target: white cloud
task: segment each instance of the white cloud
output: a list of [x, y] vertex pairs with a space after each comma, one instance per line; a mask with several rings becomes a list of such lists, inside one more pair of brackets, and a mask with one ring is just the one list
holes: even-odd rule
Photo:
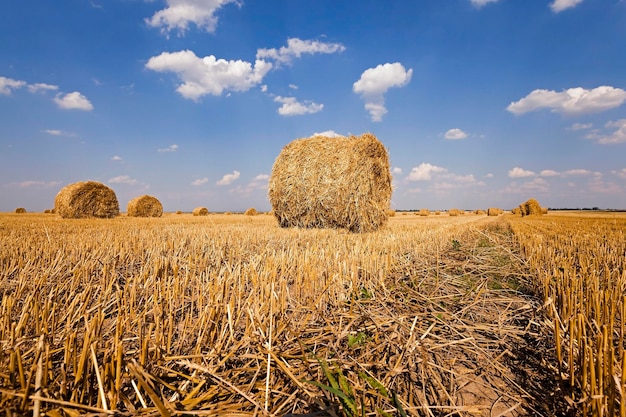
[[468, 134], [463, 131], [462, 130], [457, 128], [452, 128], [454, 129], [449, 129], [445, 134], [445, 139], [454, 140], [458, 140], [467, 138]]
[[109, 179], [108, 183], [112, 183], [119, 184], [134, 185], [138, 183], [139, 182], [135, 179], [134, 179], [127, 175], [122, 175]]
[[516, 183], [509, 184], [502, 192], [510, 194], [521, 195], [527, 195], [533, 193], [545, 193], [549, 191], [549, 186], [548, 182], [544, 179], [539, 177], [532, 180], [522, 183], [521, 185]]
[[494, 174], [493, 173], [489, 173], [485, 175], [485, 178], [494, 178]]
[[564, 172], [565, 175], [572, 176], [585, 176], [593, 174], [593, 172], [585, 169], [572, 169]]
[[508, 172], [508, 176], [512, 178], [520, 178], [531, 177], [536, 175], [533, 171], [525, 170], [519, 167], [515, 167]]
[[71, 137], [76, 136], [75, 133], [63, 131], [58, 129], [46, 129], [41, 131], [50, 135], [57, 136], [62, 136]]
[[71, 110], [73, 109], [77, 110], [90, 111], [94, 108], [92, 104], [85, 96], [78, 92], [73, 92], [67, 94], [63, 96], [59, 94], [54, 98], [54, 102], [56, 103], [59, 108]]
[[533, 91], [525, 97], [516, 102], [512, 102], [507, 108], [508, 111], [517, 115], [544, 108], [550, 108], [552, 112], [561, 113], [567, 115], [577, 115], [605, 111], [622, 105], [626, 100], [626, 91], [609, 86], [601, 86], [594, 89], [588, 90], [580, 87], [576, 88], [571, 88], [561, 92], [557, 92], [552, 90], [538, 89]]
[[157, 149], [157, 152], [164, 153], [169, 152], [173, 152], [177, 151], [179, 147], [177, 144], [174, 144], [166, 148], [161, 148]]
[[49, 181], [51, 182], [37, 181], [30, 180], [26, 181], [23, 181], [15, 184], [19, 187], [22, 188], [34, 187], [38, 186], [43, 187], [55, 187], [60, 185], [62, 183], [59, 181]]
[[19, 80], [15, 80], [10, 78], [2, 77], [0, 75], [0, 95], [10, 95], [13, 90], [20, 88], [26, 85], [26, 82]]
[[112, 157], [111, 160], [114, 161], [120, 161], [123, 159], [119, 156], [116, 155]]
[[245, 196], [257, 190], [267, 190], [270, 176], [267, 174], [258, 174], [251, 182], [244, 186], [239, 185], [234, 188], [229, 190], [230, 193], [237, 194]]
[[551, 10], [555, 13], [558, 13], [564, 10], [575, 7], [576, 6], [581, 3], [582, 3], [583, 0], [554, 0], [550, 5]]
[[296, 85], [294, 84], [290, 84], [288, 85], [290, 89], [297, 90], [300, 88]]
[[479, 8], [480, 8], [490, 3], [494, 3], [500, 0], [470, 0], [472, 4], [473, 5]]
[[259, 174], [253, 179], [256, 181], [268, 181], [270, 177], [268, 174]]
[[277, 49], [273, 48], [269, 49], [263, 48], [257, 50], [256, 59], [270, 59], [275, 61], [280, 64], [288, 64], [295, 58], [299, 58], [304, 54], [329, 54], [342, 52], [347, 48], [339, 43], [328, 43], [310, 40], [302, 40], [298, 38], [288, 38], [287, 45]]
[[331, 138], [338, 137], [342, 137], [344, 136], [338, 133], [333, 130], [325, 130], [327, 131], [313, 133], [311, 136], [312, 137], [319, 136], [323, 136]]
[[317, 113], [323, 109], [324, 105], [312, 102], [306, 101], [303, 103], [298, 102], [295, 97], [287, 97], [275, 96], [274, 101], [282, 104], [282, 106], [278, 109], [278, 113], [283, 116], [289, 116], [309, 114]]
[[208, 183], [209, 179], [205, 177], [205, 178], [194, 180], [191, 184], [191, 185], [196, 186], [200, 186], [205, 184]]
[[55, 85], [52, 85], [44, 83], [36, 83], [34, 84], [29, 84], [27, 87], [29, 92], [34, 93], [40, 92], [43, 91], [55, 91], [59, 89], [59, 87]]
[[621, 178], [626, 179], [626, 168], [624, 168], [618, 171], [617, 170], [611, 171], [613, 174], [618, 176]]
[[202, 58], [197, 57], [193, 51], [187, 50], [172, 53], [164, 52], [157, 56], [151, 57], [145, 67], [158, 72], [175, 72], [182, 83], [177, 87], [177, 91], [185, 98], [196, 101], [201, 97], [208, 94], [219, 96], [225, 91], [243, 92], [248, 90], [261, 82], [268, 71], [272, 68], [272, 64], [258, 59], [253, 67], [251, 63], [240, 60], [231, 60], [217, 59], [212, 55]]
[[219, 180], [215, 183], [219, 186], [222, 186], [229, 185], [235, 181], [240, 177], [240, 172], [236, 170], [232, 172], [234, 173], [224, 175], [221, 180]]
[[266, 93], [268, 90], [268, 89], [267, 85], [262, 85], [260, 88], [262, 92]]
[[559, 172], [552, 170], [546, 169], [548, 170], [542, 170], [539, 175], [542, 177], [552, 177], [559, 176], [560, 174]]
[[589, 129], [593, 127], [593, 124], [591, 123], [586, 124], [580, 123], [574, 123], [567, 129], [573, 131], [584, 130]]
[[436, 166], [429, 163], [423, 163], [416, 167], [413, 167], [407, 179], [410, 181], [428, 181], [432, 179], [432, 173], [440, 173], [447, 172], [447, 169], [442, 167]]
[[215, 14], [220, 8], [227, 4], [232, 3], [239, 4], [237, 0], [166, 0], [168, 7], [155, 13], [151, 18], [145, 20], [148, 25], [161, 28], [161, 32], [166, 34], [173, 30], [177, 29], [181, 35], [187, 31], [191, 22], [198, 28], [211, 33], [215, 31], [218, 20]]
[[607, 134], [603, 134], [599, 131], [595, 130], [586, 135], [587, 139], [595, 140], [598, 144], [613, 144], [626, 143], [626, 119], [619, 119], [621, 120], [607, 122], [605, 125], [605, 128], [610, 129], [616, 129], [611, 133]]
[[412, 75], [412, 69], [407, 70], [398, 62], [394, 63], [388, 63], [379, 65], [374, 68], [369, 68], [362, 73], [360, 79], [353, 84], [353, 92], [361, 95], [365, 102], [365, 108], [370, 114], [372, 121], [381, 121], [383, 115], [387, 113], [385, 106], [384, 94], [392, 87], [403, 87], [409, 83]]
[[393, 167], [392, 172], [392, 174], [397, 175], [401, 175], [402, 173], [402, 169], [398, 167]]

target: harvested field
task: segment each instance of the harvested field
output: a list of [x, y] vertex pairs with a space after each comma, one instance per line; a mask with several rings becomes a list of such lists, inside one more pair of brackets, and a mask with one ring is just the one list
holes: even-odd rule
[[[41, 214], [0, 214], [3, 249], [0, 253], [0, 343], [0, 408], [10, 414], [91, 415], [283, 415], [336, 416], [378, 415], [473, 416], [582, 415], [583, 406], [566, 402], [571, 390], [557, 377], [559, 370], [570, 378], [566, 349], [576, 345], [566, 336], [554, 339], [554, 323], [568, 323], [563, 312], [555, 317], [542, 297], [546, 285], [540, 272], [546, 255], [523, 257], [541, 246], [526, 234], [552, 239], [561, 219], [558, 215], [542, 216], [394, 216], [382, 230], [359, 235], [340, 229], [283, 229], [272, 216], [211, 215], [211, 223], [200, 217], [164, 213], [163, 218], [65, 219]], [[580, 222], [580, 234], [587, 236], [590, 249], [612, 253], [617, 235], [608, 234], [606, 243], [593, 241], [597, 227], [611, 228], [616, 219], [600, 220], [587, 228]], [[615, 385], [612, 409], [595, 384], [594, 399], [585, 410], [620, 410], [622, 403]], [[624, 351], [616, 348], [614, 368], [619, 382]], [[610, 257], [612, 274], [624, 274], [623, 264]], [[619, 303], [614, 309], [617, 318], [624, 307]], [[619, 335], [621, 319], [612, 323]], [[602, 370], [605, 384], [611, 374]]]

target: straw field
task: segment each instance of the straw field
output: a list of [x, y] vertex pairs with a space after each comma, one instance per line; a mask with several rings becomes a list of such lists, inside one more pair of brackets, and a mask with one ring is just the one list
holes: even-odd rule
[[3, 237], [0, 255], [0, 407], [7, 415], [64, 416], [86, 415], [159, 416], [188, 415], [365, 416], [410, 415], [443, 416], [607, 415], [623, 413], [623, 351], [624, 239], [626, 218], [606, 219], [548, 216], [394, 216], [377, 232], [353, 234], [343, 229], [280, 228], [273, 216], [215, 215], [206, 218], [165, 213], [161, 218], [63, 219], [57, 215], [0, 213], [0, 231]]

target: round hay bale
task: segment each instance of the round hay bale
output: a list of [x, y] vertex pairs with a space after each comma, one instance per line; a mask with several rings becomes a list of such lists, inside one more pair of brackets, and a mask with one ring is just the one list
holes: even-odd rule
[[460, 212], [459, 209], [453, 208], [451, 209], [449, 209], [448, 212], [449, 216], [458, 216]]
[[15, 213], [17, 213], [22, 214], [27, 212], [25, 208], [20, 207], [15, 209]]
[[536, 199], [531, 198], [525, 202], [521, 205], [522, 216], [537, 215], [541, 215], [543, 214], [541, 205], [540, 204]]
[[501, 209], [497, 208], [490, 207], [489, 209], [488, 207], [487, 214], [489, 216], [496, 216], [500, 215], [503, 211]]
[[331, 138], [322, 136], [294, 140], [284, 147], [274, 163], [269, 184], [268, 195], [280, 227], [329, 228], [344, 228], [354, 232], [372, 232], [387, 223], [392, 191], [388, 153], [383, 144], [372, 134], [367, 133], [360, 136], [355, 136]]
[[163, 209], [162, 205], [158, 199], [152, 196], [147, 195], [143, 195], [133, 199], [128, 202], [127, 209], [127, 213], [129, 217], [161, 217], [163, 213]]
[[389, 217], [395, 217], [396, 215], [396, 211], [392, 210], [388, 210], [387, 214], [388, 214]]
[[195, 216], [205, 216], [209, 215], [209, 212], [207, 208], [205, 207], [197, 207], [193, 209], [192, 214]]
[[55, 198], [55, 207], [52, 213], [57, 213], [63, 218], [112, 218], [119, 215], [119, 204], [115, 193], [112, 189], [101, 183], [93, 181], [84, 181], [70, 184], [61, 189]]
[[436, 212], [435, 210], [435, 215], [441, 215], [441, 211], [437, 210]]
[[178, 210], [174, 213], [178, 215], [180, 215], [184, 213], [180, 210]]
[[257, 210], [254, 208], [250, 208], [246, 210], [244, 214], [248, 216], [254, 216], [258, 214]]
[[484, 215], [485, 213], [485, 211], [481, 209], [478, 209], [474, 211], [474, 214], [479, 215]]
[[419, 216], [429, 216], [430, 213], [429, 209], [423, 208], [419, 210]]
[[546, 207], [542, 207], [542, 214], [546, 215], [547, 213], [548, 215], [548, 210], [550, 210]]

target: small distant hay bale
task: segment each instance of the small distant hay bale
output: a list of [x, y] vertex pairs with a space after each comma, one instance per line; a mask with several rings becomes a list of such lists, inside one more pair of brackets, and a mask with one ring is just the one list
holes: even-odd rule
[[517, 215], [521, 213], [520, 207], [516, 207], [512, 209], [511, 208], [511, 212], [513, 215]]
[[66, 186], [59, 191], [55, 198], [55, 206], [52, 212], [57, 213], [63, 218], [113, 218], [119, 215], [119, 204], [115, 193], [112, 189], [101, 183], [94, 181], [86, 181], [73, 183]]
[[27, 212], [25, 208], [19, 207], [15, 209], [15, 213], [17, 213], [22, 214]]
[[436, 212], [435, 210], [435, 215], [441, 215], [441, 211], [437, 210]]
[[478, 209], [474, 211], [474, 214], [479, 215], [484, 215], [485, 213], [485, 211], [481, 209]]
[[542, 207], [542, 214], [548, 214], [548, 208], [546, 207]]
[[178, 210], [174, 213], [178, 215], [182, 214], [184, 213], [180, 210]]
[[429, 216], [430, 212], [429, 209], [423, 208], [421, 210], [420, 208], [419, 215], [422, 216]]
[[207, 208], [205, 207], [197, 207], [193, 209], [192, 214], [195, 216], [205, 216], [209, 215], [209, 212]]
[[522, 216], [539, 215], [543, 214], [541, 205], [540, 204], [536, 199], [531, 198], [522, 204], [520, 207], [522, 214]]
[[256, 209], [254, 208], [248, 208], [244, 213], [245, 215], [250, 216], [256, 216], [258, 213]]
[[227, 215], [231, 215], [233, 213], [229, 212], [226, 212], [223, 214]]
[[388, 214], [389, 217], [395, 217], [396, 215], [396, 211], [392, 210], [388, 210], [387, 214]]
[[503, 210], [496, 208], [490, 207], [489, 209], [488, 207], [487, 214], [489, 216], [497, 216], [503, 213]]
[[163, 208], [161, 202], [155, 197], [147, 195], [143, 195], [133, 199], [128, 202], [127, 209], [127, 215], [130, 217], [161, 217], [163, 213]]
[[459, 209], [453, 208], [451, 209], [449, 209], [448, 212], [449, 216], [458, 216], [460, 213]]
[[278, 221], [281, 227], [325, 228], [344, 228], [357, 233], [375, 231], [384, 225], [388, 219], [392, 191], [388, 152], [382, 143], [372, 134], [367, 133], [360, 136], [339, 137], [333, 138], [319, 136], [295, 140], [285, 146], [275, 161], [269, 184], [268, 195]]

